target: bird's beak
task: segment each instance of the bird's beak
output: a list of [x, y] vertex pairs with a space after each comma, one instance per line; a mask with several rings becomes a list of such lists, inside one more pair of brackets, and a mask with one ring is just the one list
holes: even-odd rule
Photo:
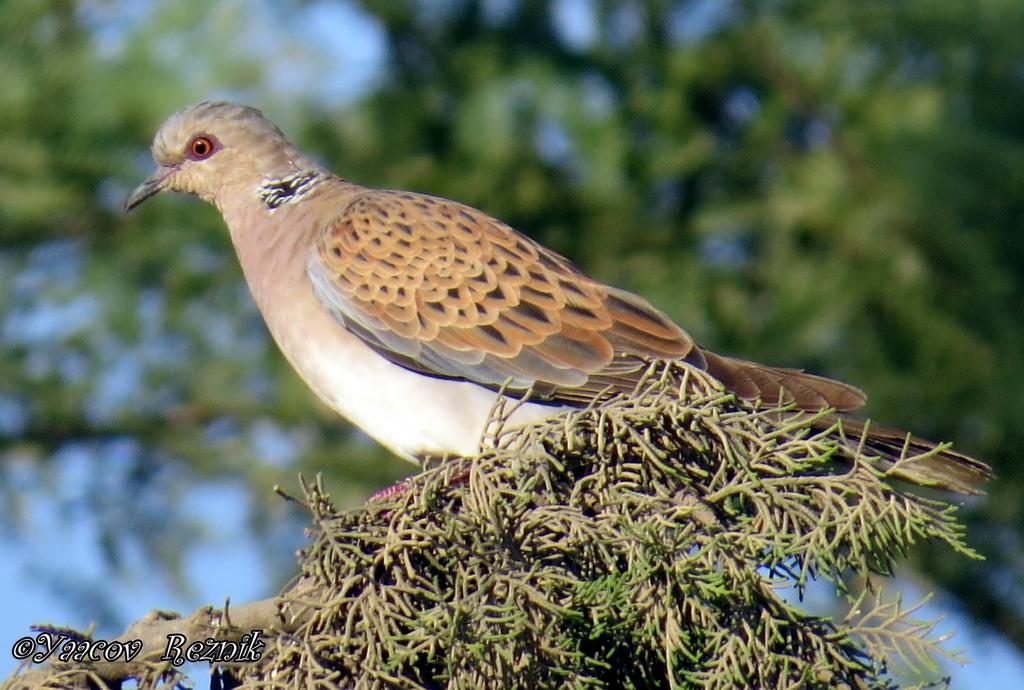
[[166, 166], [161, 166], [134, 190], [125, 201], [124, 208], [125, 212], [129, 212], [141, 204], [148, 199], [156, 195], [164, 190], [168, 179], [174, 168]]

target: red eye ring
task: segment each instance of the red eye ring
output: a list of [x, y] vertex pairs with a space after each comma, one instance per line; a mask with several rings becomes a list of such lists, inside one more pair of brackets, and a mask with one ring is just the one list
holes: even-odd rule
[[186, 150], [187, 157], [193, 160], [203, 160], [210, 157], [218, 148], [216, 140], [209, 136], [203, 135], [197, 135], [189, 143]]

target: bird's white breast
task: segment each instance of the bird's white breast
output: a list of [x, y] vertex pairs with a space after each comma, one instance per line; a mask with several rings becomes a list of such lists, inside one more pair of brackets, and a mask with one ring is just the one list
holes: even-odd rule
[[[475, 454], [498, 396], [495, 392], [472, 383], [426, 376], [398, 366], [377, 353], [335, 320], [317, 301], [305, 270], [310, 243], [303, 232], [280, 232], [283, 208], [271, 216], [251, 213], [251, 206], [240, 210], [222, 206], [246, 279], [270, 331], [286, 358], [309, 386], [326, 404], [394, 452], [411, 460], [421, 454]], [[519, 407], [508, 422], [522, 423], [558, 414], [562, 408], [528, 403]], [[314, 229], [298, 208], [289, 215], [290, 223]]]
[[[292, 363], [306, 381], [329, 406], [396, 453], [411, 459], [423, 453], [469, 455], [478, 452], [481, 438], [498, 397], [496, 393], [471, 383], [429, 377], [410, 371], [390, 362], [337, 325], [337, 333], [332, 338], [316, 338], [297, 345], [294, 333], [280, 333], [279, 342]], [[519, 408], [510, 421], [519, 423], [556, 414], [559, 408], [528, 404]]]

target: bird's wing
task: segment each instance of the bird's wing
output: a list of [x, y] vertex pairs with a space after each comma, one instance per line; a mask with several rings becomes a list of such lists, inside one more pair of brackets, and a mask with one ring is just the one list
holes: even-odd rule
[[356, 198], [321, 232], [309, 259], [308, 273], [317, 297], [344, 325], [384, 355], [401, 364], [432, 375], [463, 378], [483, 385], [535, 390], [553, 395], [556, 388], [585, 389], [598, 374], [606, 386], [643, 368], [643, 360], [655, 357], [678, 359], [700, 352], [686, 333], [643, 300], [587, 278], [564, 259], [489, 216], [458, 203], [413, 193], [369, 191]]
[[629, 391], [652, 358], [682, 360], [711, 373], [743, 397], [777, 400], [783, 389], [802, 406], [817, 408], [833, 404], [820, 388], [855, 389], [793, 370], [775, 369], [705, 353], [681, 328], [641, 298], [590, 279], [564, 259], [482, 212], [445, 199], [405, 192], [367, 191], [354, 198], [319, 234], [308, 260], [307, 273], [318, 300], [346, 327], [390, 360], [425, 374], [469, 380], [484, 386], [526, 390], [558, 402], [585, 404], [605, 390]]

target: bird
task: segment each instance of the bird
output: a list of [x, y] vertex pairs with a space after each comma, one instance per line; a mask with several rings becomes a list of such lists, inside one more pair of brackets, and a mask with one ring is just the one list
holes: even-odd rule
[[184, 192], [214, 204], [223, 218], [249, 288], [274, 340], [293, 368], [324, 403], [399, 456], [417, 462], [434, 457], [475, 455], [498, 398], [521, 399], [507, 424], [522, 424], [601, 402], [604, 396], [630, 394], [653, 361], [666, 360], [709, 374], [740, 401], [809, 412], [828, 410], [859, 443], [892, 465], [904, 452], [927, 453], [925, 461], [905, 465], [902, 479], [969, 495], [992, 474], [985, 463], [935, 443], [863, 421], [850, 413], [865, 404], [865, 394], [852, 385], [791, 368], [774, 367], [716, 353], [697, 344], [685, 330], [643, 298], [591, 278], [565, 258], [490, 215], [459, 202], [415, 192], [364, 187], [335, 174], [292, 144], [260, 110], [231, 102], [207, 100], [173, 113], [157, 131], [150, 149], [157, 169], [126, 198], [126, 213], [162, 191]]

